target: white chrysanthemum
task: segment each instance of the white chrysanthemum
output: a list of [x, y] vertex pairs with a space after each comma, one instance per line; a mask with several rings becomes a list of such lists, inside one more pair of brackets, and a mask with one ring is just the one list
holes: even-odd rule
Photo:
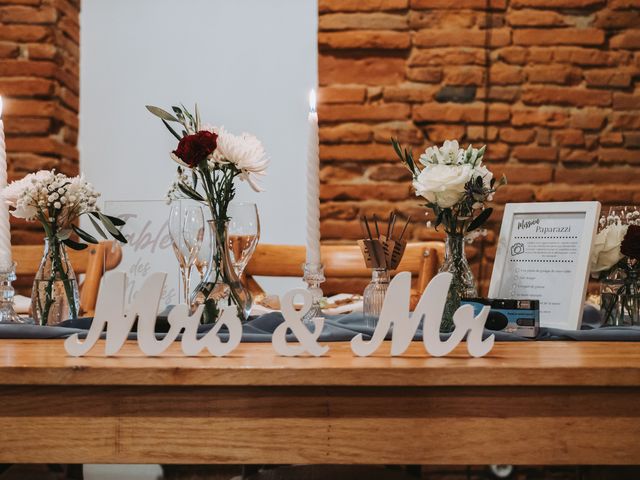
[[230, 133], [221, 128], [217, 132], [218, 136], [216, 152], [214, 154], [214, 158], [218, 162], [226, 161], [232, 164], [241, 172], [239, 176], [243, 180], [247, 181], [256, 192], [262, 191], [257, 181], [259, 177], [264, 176], [269, 163], [266, 153], [262, 144], [254, 135], [247, 133], [236, 135]]
[[451, 165], [458, 165], [464, 162], [465, 151], [459, 147], [457, 140], [448, 141], [448, 139], [440, 148], [433, 146], [426, 149], [419, 159], [422, 164], [426, 166], [434, 164]]

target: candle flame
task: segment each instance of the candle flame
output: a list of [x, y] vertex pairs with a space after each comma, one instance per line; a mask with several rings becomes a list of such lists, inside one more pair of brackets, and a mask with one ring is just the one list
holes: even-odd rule
[[311, 89], [309, 96], [309, 101], [310, 111], [313, 113], [317, 112], [316, 111], [316, 93], [315, 89]]

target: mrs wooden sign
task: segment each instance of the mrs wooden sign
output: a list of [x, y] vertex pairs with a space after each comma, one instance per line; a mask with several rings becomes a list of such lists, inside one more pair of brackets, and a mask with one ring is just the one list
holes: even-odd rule
[[[81, 341], [77, 333], [67, 338], [64, 345], [68, 355], [83, 356], [96, 344], [106, 326], [105, 355], [112, 356], [120, 351], [137, 318], [137, 340], [140, 350], [147, 356], [161, 355], [182, 333], [180, 343], [184, 356], [195, 356], [205, 349], [213, 356], [226, 356], [240, 344], [242, 336], [242, 325], [233, 307], [227, 308], [210, 331], [198, 339], [197, 332], [203, 310], [202, 305], [191, 314], [187, 305], [177, 305], [168, 316], [169, 330], [161, 340], [155, 337], [155, 325], [166, 274], [157, 272], [148, 278], [130, 306], [125, 305], [127, 275], [121, 272], [111, 272], [103, 279], [94, 319], [85, 339]], [[360, 333], [351, 340], [351, 349], [356, 356], [369, 356], [379, 348], [388, 332], [392, 328], [391, 356], [403, 355], [422, 322], [423, 328], [423, 341], [426, 351], [433, 356], [446, 356], [466, 337], [467, 350], [472, 357], [483, 357], [493, 348], [494, 334], [483, 340], [483, 330], [489, 311], [487, 306], [475, 317], [471, 305], [461, 306], [454, 314], [455, 329], [446, 341], [440, 339], [439, 329], [452, 276], [448, 273], [440, 273], [430, 282], [413, 313], [409, 313], [411, 277], [409, 272], [401, 272], [391, 281], [375, 331], [370, 339], [366, 339]], [[318, 342], [325, 319], [316, 318], [314, 328], [310, 329], [301, 320], [311, 307], [312, 297], [306, 290], [298, 289], [286, 293], [282, 300], [283, 323], [277, 327], [272, 336], [273, 349], [281, 356], [294, 356], [306, 354], [322, 357], [331, 348]], [[303, 306], [299, 310], [294, 307], [294, 299], [297, 295], [303, 298]], [[222, 326], [227, 326], [228, 339], [223, 342], [219, 335]], [[290, 329], [298, 340], [294, 343], [287, 342], [286, 334]]]

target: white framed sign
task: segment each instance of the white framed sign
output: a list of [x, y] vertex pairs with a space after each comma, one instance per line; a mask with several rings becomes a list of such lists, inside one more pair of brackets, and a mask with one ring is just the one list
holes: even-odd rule
[[588, 279], [591, 251], [600, 211], [600, 202], [552, 202], [506, 204], [489, 291], [489, 298], [540, 300], [540, 326], [576, 330], [580, 328], [583, 308]]

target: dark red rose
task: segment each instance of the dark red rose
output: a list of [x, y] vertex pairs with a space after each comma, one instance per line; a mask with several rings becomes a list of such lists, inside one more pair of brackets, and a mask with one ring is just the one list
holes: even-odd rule
[[199, 131], [197, 133], [183, 137], [180, 141], [177, 148], [173, 153], [185, 163], [191, 167], [197, 166], [201, 161], [205, 159], [215, 151], [217, 144], [217, 134], [207, 131]]
[[626, 256], [630, 258], [635, 259], [640, 261], [640, 225], [629, 225], [627, 232], [621, 244], [621, 253]]

